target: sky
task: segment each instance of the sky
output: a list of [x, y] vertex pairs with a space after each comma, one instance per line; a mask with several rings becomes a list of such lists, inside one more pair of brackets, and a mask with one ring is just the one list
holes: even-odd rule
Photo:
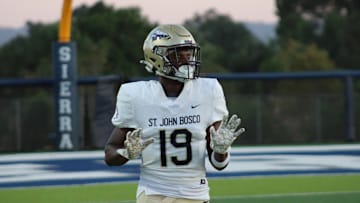
[[[228, 15], [235, 21], [247, 22], [270, 23], [276, 23], [277, 19], [275, 5], [275, 0], [181, 0], [177, 1], [171, 0], [103, 0], [107, 5], [111, 5], [117, 8], [126, 8], [135, 6], [140, 8], [143, 16], [147, 17], [152, 22], [163, 24], [171, 23], [176, 24], [181, 24], [187, 19], [191, 18], [196, 14], [202, 14], [209, 9], [213, 8], [218, 13]], [[49, 23], [59, 21], [63, 4], [63, 0], [0, 0], [0, 27], [17, 28], [25, 26], [27, 21], [36, 22]], [[99, 0], [72, 0], [73, 9], [83, 4], [92, 5]]]

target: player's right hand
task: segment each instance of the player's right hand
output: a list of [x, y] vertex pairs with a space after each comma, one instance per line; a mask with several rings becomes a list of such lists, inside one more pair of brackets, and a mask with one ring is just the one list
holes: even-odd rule
[[127, 132], [126, 137], [126, 139], [124, 143], [125, 149], [118, 149], [118, 153], [125, 157], [125, 158], [132, 159], [136, 159], [146, 147], [150, 144], [154, 142], [154, 140], [155, 139], [151, 138], [144, 140], [141, 137], [141, 129], [139, 128], [132, 131]]
[[228, 121], [228, 116], [224, 116], [224, 117], [218, 129], [216, 131], [213, 125], [210, 129], [210, 138], [211, 136], [210, 146], [213, 150], [215, 152], [220, 154], [224, 154], [227, 153], [235, 139], [244, 132], [245, 132], [245, 128], [242, 128], [238, 129], [239, 125], [240, 127], [241, 120], [238, 116], [234, 114]]

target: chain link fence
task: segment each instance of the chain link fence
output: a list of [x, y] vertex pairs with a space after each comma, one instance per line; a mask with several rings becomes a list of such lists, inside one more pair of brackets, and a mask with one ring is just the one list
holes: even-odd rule
[[[263, 91], [274, 82], [263, 80], [256, 80], [248, 81], [238, 80], [224, 81], [220, 79], [226, 96], [229, 112], [238, 114], [242, 119], [242, 124], [247, 130], [235, 144], [242, 145], [304, 144], [341, 143], [347, 142], [347, 125], [344, 90], [310, 93], [305, 91], [300, 93], [294, 91], [287, 92]], [[54, 97], [52, 87], [44, 86], [12, 87], [0, 88], [0, 104], [1, 108], [0, 115], [0, 152], [15, 152], [48, 151], [56, 150], [56, 143], [54, 117]], [[81, 149], [102, 149], [112, 129], [110, 120], [114, 111], [116, 95], [119, 84], [113, 81], [99, 81], [92, 84], [80, 85], [78, 89]], [[359, 137], [360, 115], [360, 92], [353, 91], [353, 110], [355, 121], [355, 138]], [[312, 80], [312, 86], [318, 86], [317, 81]]]

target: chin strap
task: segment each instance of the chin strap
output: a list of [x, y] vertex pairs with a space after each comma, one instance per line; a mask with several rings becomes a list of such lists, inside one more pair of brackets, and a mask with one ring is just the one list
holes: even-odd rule
[[165, 74], [160, 71], [156, 70], [153, 66], [153, 65], [148, 62], [144, 60], [140, 60], [140, 63], [145, 65], [145, 68], [148, 72], [156, 74], [156, 75], [168, 78], [174, 80], [181, 82], [183, 82], [183, 83], [189, 80], [189, 79], [182, 78], [170, 76]]
[[177, 77], [169, 76], [158, 71], [156, 71], [156, 74], [163, 77], [174, 80], [184, 83], [190, 80], [191, 79], [181, 78]]
[[[191, 80], [192, 79], [179, 77], [174, 76], [170, 76], [162, 72], [157, 70], [153, 65], [145, 60], [140, 60], [140, 64], [144, 64], [145, 66], [145, 68], [148, 72], [153, 73], [160, 76], [168, 78], [174, 80], [184, 83], [187, 81]], [[175, 72], [180, 72], [174, 68], [173, 68]]]
[[156, 73], [156, 70], [153, 66], [153, 65], [148, 62], [144, 60], [140, 60], [140, 64], [144, 64], [145, 65], [145, 69], [149, 72], [152, 73]]

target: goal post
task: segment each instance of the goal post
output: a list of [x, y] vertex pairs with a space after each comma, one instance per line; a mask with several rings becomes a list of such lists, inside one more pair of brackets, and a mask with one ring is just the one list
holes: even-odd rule
[[59, 26], [58, 35], [58, 42], [62, 42], [66, 43], [71, 41], [71, 30], [72, 12], [72, 0], [64, 0], [63, 3], [63, 5], [61, 19]]
[[76, 43], [71, 41], [71, 30], [72, 8], [72, 0], [64, 0], [63, 5], [61, 19], [59, 24], [58, 39], [52, 46], [53, 56], [54, 80], [55, 110], [56, 144], [58, 150], [78, 150], [80, 141], [79, 130], [77, 87], [76, 52]]

